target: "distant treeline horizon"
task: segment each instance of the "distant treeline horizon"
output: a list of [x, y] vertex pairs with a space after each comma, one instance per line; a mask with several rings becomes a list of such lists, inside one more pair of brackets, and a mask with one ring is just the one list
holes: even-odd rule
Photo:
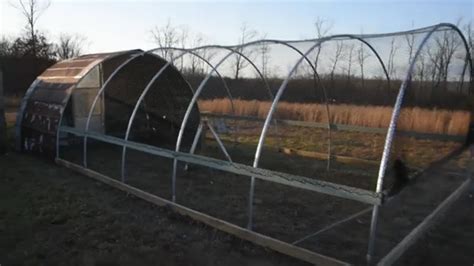
[[[322, 103], [327, 101], [332, 104], [345, 104], [387, 106], [393, 106], [399, 91], [402, 81], [398, 80], [375, 79], [371, 78], [363, 80], [357, 77], [350, 78], [338, 76], [331, 78], [322, 75], [319, 81], [309, 78], [299, 77], [291, 79], [280, 101], [300, 103]], [[436, 83], [431, 81], [411, 81], [408, 86], [403, 103], [404, 106], [431, 108], [470, 110], [474, 108], [473, 85], [469, 82], [449, 81]], [[229, 88], [232, 97], [236, 99], [266, 101], [271, 99], [269, 91], [261, 79], [240, 78], [236, 80], [231, 78], [223, 77], [225, 82]], [[229, 96], [224, 87], [224, 83], [220, 78], [213, 76], [209, 80], [201, 94], [200, 99], [228, 98]], [[267, 82], [272, 95], [276, 94], [283, 80], [271, 77]], [[194, 90], [198, 87], [203, 77], [199, 75], [185, 75]], [[325, 89], [326, 96], [325, 98], [323, 88]]]

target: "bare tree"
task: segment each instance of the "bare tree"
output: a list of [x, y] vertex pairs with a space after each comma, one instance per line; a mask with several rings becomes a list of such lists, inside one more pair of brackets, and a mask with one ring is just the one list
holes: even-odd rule
[[80, 35], [76, 34], [72, 34], [62, 33], [59, 37], [58, 43], [56, 45], [55, 49], [56, 57], [63, 60], [76, 57], [82, 54], [83, 47], [86, 40], [86, 38]]
[[[410, 33], [405, 35], [405, 39], [407, 44], [408, 60], [408, 64], [410, 64], [413, 56], [414, 55], [414, 51], [415, 47], [414, 48], [415, 42], [415, 35], [414, 33]], [[414, 27], [414, 23], [412, 20], [412, 28]]]
[[419, 87], [420, 89], [424, 87], [425, 77], [426, 71], [427, 73], [426, 60], [426, 52], [422, 51], [423, 52], [420, 52], [417, 62], [415, 72], [416, 78], [419, 82]]
[[466, 23], [464, 27], [463, 26], [465, 36], [467, 36], [466, 40], [467, 40], [469, 46], [471, 57], [474, 57], [474, 32], [473, 21], [469, 21], [471, 22]]
[[[189, 29], [185, 26], [180, 26], [178, 30], [178, 43], [179, 47], [183, 49], [186, 48], [190, 33], [189, 34]], [[184, 65], [184, 57], [181, 57], [180, 60], [180, 65], [179, 67], [180, 71], [183, 71]]]
[[[444, 31], [436, 34], [438, 34], [434, 39], [434, 46], [427, 49], [427, 54], [429, 58], [431, 64], [434, 66], [431, 70], [431, 78], [434, 87], [438, 87], [442, 82], [446, 85], [448, 80], [449, 68], [455, 55], [462, 43], [461, 40], [454, 31]], [[443, 88], [446, 90], [447, 85]]]
[[[174, 26], [169, 19], [164, 26], [156, 26], [150, 31], [153, 42], [160, 48], [159, 52], [162, 57], [167, 60], [170, 61], [180, 54], [182, 54], [175, 49], [162, 49], [165, 48], [176, 48], [185, 49], [188, 47], [198, 47], [204, 45], [206, 38], [201, 34], [190, 31], [188, 27], [182, 25], [180, 26]], [[179, 58], [175, 60], [174, 65], [182, 71], [192, 75], [200, 75], [210, 66], [204, 61], [208, 61], [215, 55], [211, 49], [200, 49]]]
[[[210, 67], [205, 61], [210, 61], [215, 54], [213, 49], [198, 49], [193, 52], [198, 56], [191, 55], [189, 63], [189, 70], [190, 74], [195, 75], [202, 75], [203, 73], [208, 71]], [[191, 47], [196, 47], [203, 46], [207, 41], [206, 37], [199, 33], [192, 35], [194, 36], [189, 38], [192, 39]]]
[[[177, 47], [179, 43], [179, 39], [180, 35], [178, 28], [172, 25], [171, 21], [168, 18], [167, 24], [161, 27], [155, 26], [151, 31], [152, 38], [155, 44], [160, 48]], [[173, 59], [174, 55], [174, 51], [170, 49], [160, 49], [160, 53], [163, 58], [169, 61]]]
[[396, 70], [394, 62], [395, 56], [399, 47], [396, 43], [396, 39], [394, 38], [393, 37], [390, 43], [390, 48], [388, 62], [388, 68], [387, 70], [391, 79], [394, 79], [396, 76]]
[[[196, 56], [192, 55], [191, 56], [190, 62], [190, 66], [189, 70], [191, 75], [201, 74], [202, 70], [202, 59]], [[193, 47], [197, 47], [202, 46], [202, 45], [204, 41], [204, 37], [200, 34], [196, 35], [191, 46]], [[202, 56], [203, 52], [203, 50], [198, 50], [194, 52], [200, 56]]]
[[437, 77], [439, 77], [440, 65], [440, 61], [441, 57], [440, 55], [440, 51], [436, 49], [433, 49], [432, 45], [428, 44], [426, 50], [426, 51], [428, 57], [429, 65], [428, 71], [429, 69], [431, 84], [432, 82], [432, 87], [434, 87], [437, 80]]
[[19, 0], [16, 2], [11, 2], [11, 5], [18, 10], [19, 10], [26, 20], [26, 25], [25, 30], [29, 40], [24, 42], [30, 44], [31, 48], [31, 52], [34, 57], [38, 57], [38, 41], [39, 43], [38, 32], [36, 26], [38, 20], [43, 13], [50, 5], [50, 1], [48, 0], [43, 1], [33, 0]]
[[13, 44], [10, 40], [3, 36], [2, 37], [0, 40], [0, 56], [7, 56], [11, 55], [11, 52]]
[[[464, 28], [464, 33], [467, 38], [466, 39], [468, 43], [470, 56], [471, 56], [471, 60], [474, 60], [474, 31], [473, 22], [472, 20], [470, 21], [464, 25], [463, 30]], [[470, 87], [468, 89], [468, 93], [470, 94], [474, 93], [474, 87], [471, 82], [470, 85]], [[466, 63], [466, 67], [468, 67], [468, 62], [464, 62]]]
[[331, 61], [332, 61], [332, 65], [330, 73], [331, 85], [334, 86], [334, 75], [337, 65], [338, 62], [342, 59], [344, 55], [343, 56], [344, 45], [342, 41], [337, 41], [336, 43], [336, 47], [334, 55]]
[[364, 44], [361, 42], [359, 47], [357, 51], [357, 59], [360, 69], [361, 76], [362, 88], [363, 90], [365, 87], [364, 66], [366, 60], [369, 56], [369, 55], [366, 50]]
[[449, 67], [452, 62], [453, 58], [461, 44], [461, 40], [454, 31], [445, 31], [441, 37], [435, 39], [438, 46], [441, 51], [440, 69], [441, 79], [446, 85], [446, 81], [447, 83], [449, 72]]
[[[240, 29], [240, 34], [238, 42], [238, 46], [236, 50], [240, 53], [244, 54], [246, 57], [251, 58], [255, 51], [250, 47], [242, 47], [242, 45], [246, 43], [255, 39], [257, 35], [257, 32], [248, 27], [247, 23], [243, 23]], [[241, 54], [235, 53], [233, 67], [232, 67], [234, 75], [234, 79], [239, 79], [242, 70], [246, 68], [250, 64]]]
[[415, 38], [415, 34], [411, 33], [406, 35], [405, 36], [406, 41], [407, 45], [408, 59], [408, 64], [410, 64], [412, 60], [414, 52]]
[[[319, 39], [325, 37], [330, 34], [330, 32], [333, 26], [333, 23], [327, 20], [317, 17], [314, 26], [315, 24], [316, 32], [316, 37]], [[318, 65], [322, 47], [320, 44], [316, 49], [316, 56], [314, 64], [316, 70], [318, 67]]]
[[355, 45], [353, 42], [349, 47], [347, 57], [347, 80], [349, 84], [351, 82], [352, 68], [353, 61], [353, 57], [355, 46]]
[[[261, 62], [261, 70], [262, 74], [266, 79], [269, 75], [269, 70], [268, 68], [270, 57], [269, 55], [271, 47], [270, 49], [268, 42], [262, 42], [259, 47], [259, 50]], [[262, 37], [262, 39], [266, 39], [266, 35], [265, 33]]]

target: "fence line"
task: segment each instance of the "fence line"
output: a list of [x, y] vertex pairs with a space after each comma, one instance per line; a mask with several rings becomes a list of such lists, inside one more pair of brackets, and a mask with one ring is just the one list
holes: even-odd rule
[[[455, 135], [451, 135], [432, 133], [426, 133], [410, 131], [397, 131], [397, 135], [400, 136], [412, 137], [422, 139], [430, 139], [444, 141], [454, 141], [461, 142], [465, 140], [466, 136]], [[387, 134], [387, 128], [383, 128], [367, 127], [351, 125], [339, 124], [331, 124], [331, 129], [338, 131], [349, 131], [365, 133], [383, 134]], [[201, 116], [206, 118], [215, 119], [223, 119], [234, 120], [247, 121], [264, 122], [264, 119], [262, 118], [250, 116], [238, 116], [226, 114], [218, 114], [206, 112], [201, 112]], [[291, 120], [275, 119], [277, 123], [281, 125], [294, 126], [313, 128], [318, 128], [327, 129], [329, 124], [325, 123]]]

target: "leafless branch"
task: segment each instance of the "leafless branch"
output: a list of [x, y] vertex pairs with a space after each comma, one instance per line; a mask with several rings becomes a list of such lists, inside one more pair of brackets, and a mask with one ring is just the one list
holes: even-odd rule
[[77, 34], [73, 34], [61, 33], [58, 42], [55, 48], [56, 55], [58, 58], [63, 60], [76, 57], [82, 54], [82, 53], [86, 39], [85, 37]]
[[[255, 47], [241, 47], [239, 46], [255, 39], [257, 35], [257, 32], [249, 27], [246, 23], [243, 23], [240, 29], [240, 33], [238, 41], [239, 48], [237, 48], [237, 51], [243, 54], [247, 57], [251, 59], [255, 52]], [[242, 70], [246, 68], [250, 64], [241, 54], [235, 53], [233, 66], [232, 67], [234, 75], [234, 79], [239, 79]]]

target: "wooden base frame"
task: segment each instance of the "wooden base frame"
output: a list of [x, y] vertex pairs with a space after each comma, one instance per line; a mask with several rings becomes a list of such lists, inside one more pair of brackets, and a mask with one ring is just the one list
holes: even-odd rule
[[178, 213], [189, 217], [217, 229], [253, 243], [260, 246], [271, 249], [280, 253], [317, 265], [350, 265], [348, 263], [298, 247], [294, 245], [263, 235], [238, 226], [214, 217], [205, 214], [170, 201], [144, 191], [121, 182], [99, 173], [62, 159], [56, 159], [56, 163], [65, 167], [69, 168], [87, 176], [142, 199], [158, 206], [166, 206]]

